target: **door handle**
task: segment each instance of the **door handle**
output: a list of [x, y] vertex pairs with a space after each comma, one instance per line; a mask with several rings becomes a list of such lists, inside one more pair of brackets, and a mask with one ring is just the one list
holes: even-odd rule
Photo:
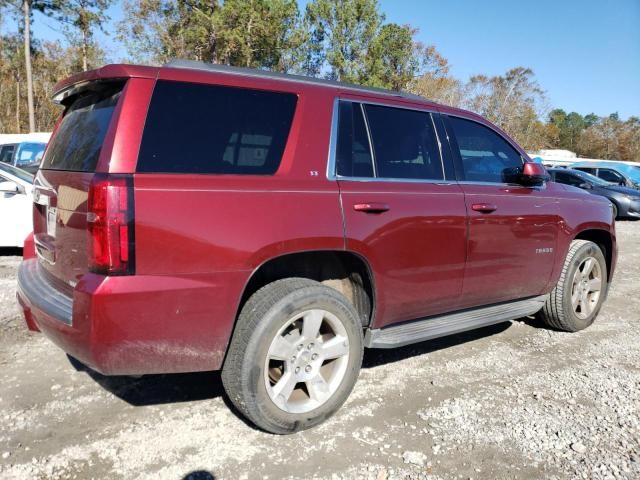
[[492, 204], [484, 203], [474, 203], [476, 204], [472, 204], [472, 210], [477, 211], [483, 213], [490, 213], [494, 212], [497, 208], [497, 206]]
[[388, 211], [390, 209], [389, 205], [383, 203], [373, 202], [369, 202], [363, 203], [354, 204], [353, 207], [355, 211], [367, 213], [380, 213]]

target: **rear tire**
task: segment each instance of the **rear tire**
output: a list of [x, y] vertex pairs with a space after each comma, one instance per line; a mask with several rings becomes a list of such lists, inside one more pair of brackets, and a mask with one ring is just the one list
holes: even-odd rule
[[548, 297], [543, 308], [539, 313], [539, 317], [549, 326], [556, 329], [571, 332], [581, 330], [592, 324], [598, 313], [607, 294], [607, 267], [603, 253], [595, 243], [584, 240], [574, 240], [571, 244], [565, 260], [559, 281]]
[[251, 296], [242, 309], [232, 338], [222, 372], [223, 385], [230, 399], [239, 411], [258, 427], [274, 434], [287, 434], [312, 427], [329, 418], [346, 400], [356, 382], [362, 362], [363, 349], [362, 326], [354, 306], [339, 292], [318, 282], [300, 278], [288, 278], [266, 285]]

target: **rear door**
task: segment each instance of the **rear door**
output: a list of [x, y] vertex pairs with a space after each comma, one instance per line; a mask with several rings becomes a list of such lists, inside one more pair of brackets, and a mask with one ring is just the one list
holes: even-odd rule
[[347, 249], [359, 253], [369, 261], [373, 270], [377, 293], [375, 327], [431, 315], [455, 309], [461, 293], [465, 252], [465, 209], [463, 193], [455, 180], [446, 177], [433, 115], [431, 112], [341, 100], [337, 106], [337, 143], [335, 151], [335, 173], [339, 184], [345, 222]]
[[547, 287], [554, 263], [556, 242], [559, 226], [557, 199], [547, 194], [546, 187], [525, 187], [514, 182], [515, 176], [524, 162], [519, 151], [497, 131], [481, 123], [466, 118], [447, 116], [445, 120], [464, 194], [468, 215], [468, 230], [467, 257], [462, 298], [462, 307], [471, 307], [507, 301], [541, 294]]
[[34, 182], [34, 238], [36, 250], [41, 266], [62, 286], [73, 287], [88, 268], [87, 238], [87, 202], [89, 186], [94, 175], [105, 138], [124, 86], [123, 81], [97, 83], [68, 100], [63, 117], [48, 146], [43, 162]]

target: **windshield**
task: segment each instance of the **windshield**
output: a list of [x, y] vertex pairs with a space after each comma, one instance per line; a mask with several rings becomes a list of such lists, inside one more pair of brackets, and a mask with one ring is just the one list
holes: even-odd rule
[[625, 174], [635, 183], [640, 184], [640, 167], [632, 165], [624, 164], [618, 164], [620, 165], [615, 165], [615, 169]]
[[21, 180], [30, 184], [34, 183], [33, 182], [33, 177], [31, 174], [20, 169], [4, 163], [0, 163], [0, 171], [4, 172], [11, 175]]

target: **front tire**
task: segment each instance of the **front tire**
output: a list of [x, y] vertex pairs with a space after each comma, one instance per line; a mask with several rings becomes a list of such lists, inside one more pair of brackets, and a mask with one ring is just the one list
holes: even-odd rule
[[357, 379], [362, 360], [363, 350], [362, 327], [357, 313], [349, 300], [337, 291], [318, 282], [300, 278], [288, 278], [268, 284], [251, 296], [242, 309], [229, 348], [222, 372], [223, 385], [230, 399], [239, 411], [258, 427], [271, 433], [286, 434], [309, 428], [322, 422], [336, 412], [348, 397]]
[[571, 332], [581, 330], [591, 325], [599, 312], [606, 295], [608, 286], [606, 261], [601, 250], [595, 243], [584, 240], [574, 240], [571, 244], [565, 260], [559, 281], [548, 297], [543, 308], [540, 312], [540, 316], [545, 323], [555, 329]]

